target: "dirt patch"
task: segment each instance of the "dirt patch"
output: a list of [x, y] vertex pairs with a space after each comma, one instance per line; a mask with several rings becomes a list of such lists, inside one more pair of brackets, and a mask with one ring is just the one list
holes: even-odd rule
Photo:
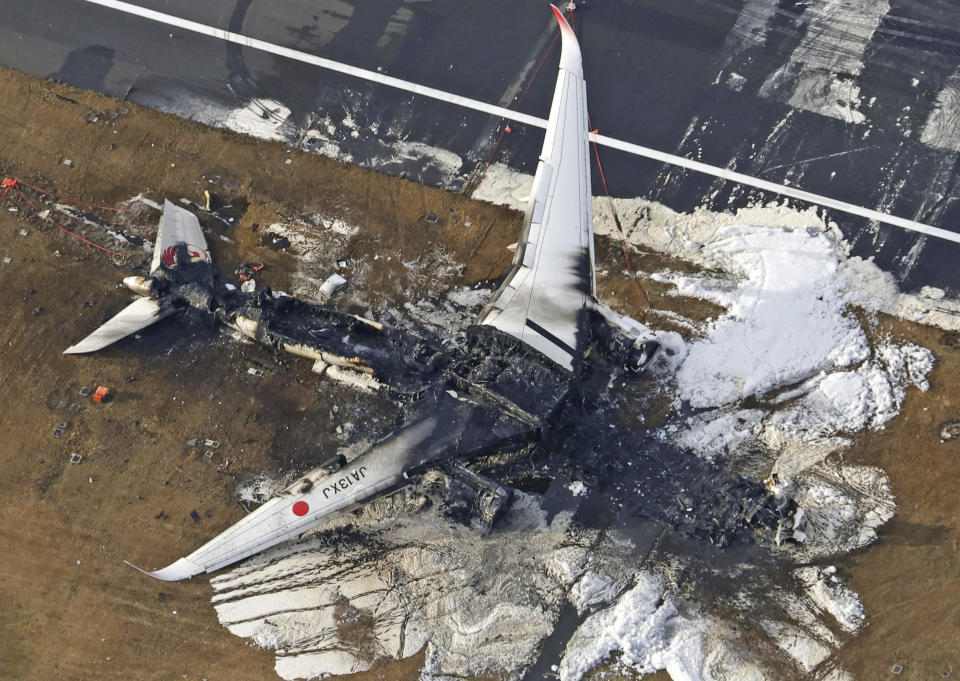
[[879, 466], [889, 473], [897, 499], [898, 513], [879, 533], [879, 542], [842, 563], [849, 572], [849, 585], [860, 594], [868, 616], [867, 628], [840, 650], [841, 661], [858, 679], [885, 678], [895, 664], [904, 666], [900, 679], [941, 679], [960, 670], [960, 517], [958, 513], [956, 484], [960, 477], [960, 440], [940, 440], [941, 423], [960, 417], [958, 335], [911, 324], [896, 319], [882, 318], [875, 332], [912, 341], [933, 350], [937, 359], [927, 392], [910, 391], [901, 412], [883, 431], [865, 434], [846, 455], [847, 460]]

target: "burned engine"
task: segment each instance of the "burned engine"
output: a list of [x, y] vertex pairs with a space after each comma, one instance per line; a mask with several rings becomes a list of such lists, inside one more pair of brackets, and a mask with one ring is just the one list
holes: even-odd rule
[[599, 309], [592, 314], [592, 335], [596, 348], [604, 359], [615, 366], [621, 366], [635, 373], [641, 373], [655, 357], [661, 346], [646, 326], [629, 317], [618, 315], [606, 309]]

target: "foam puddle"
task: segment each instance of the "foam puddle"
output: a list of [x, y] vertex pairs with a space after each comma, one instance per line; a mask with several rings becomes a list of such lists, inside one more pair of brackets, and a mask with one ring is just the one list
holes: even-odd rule
[[[483, 676], [520, 679], [567, 608], [575, 607], [580, 619], [552, 669], [562, 681], [577, 681], [598, 663], [610, 664], [644, 674], [665, 668], [674, 679], [756, 680], [780, 674], [837, 680], [849, 677], [832, 663], [832, 653], [862, 626], [866, 616], [856, 594], [845, 587], [827, 559], [873, 542], [877, 529], [895, 513], [894, 494], [884, 472], [872, 467], [825, 463], [860, 431], [880, 428], [896, 416], [908, 389], [924, 389], [934, 358], [927, 349], [890, 339], [870, 340], [857, 317], [884, 311], [949, 328], [960, 326], [956, 305], [934, 291], [907, 297], [871, 263], [847, 257], [839, 235], [813, 211], [799, 212], [784, 206], [746, 208], [733, 215], [700, 210], [686, 216], [640, 199], [617, 202], [630, 241], [702, 265], [702, 275], [664, 271], [652, 275], [682, 295], [704, 298], [726, 310], [708, 323], [683, 320], [691, 335], [663, 334], [668, 349], [654, 371], [661, 388], [673, 394], [678, 415], [657, 436], [754, 478], [776, 472], [778, 485], [805, 509], [804, 543], [776, 550], [776, 580], [749, 563], [709, 568], [710, 580], [696, 578], [692, 555], [663, 548], [638, 561], [636, 546], [620, 533], [579, 528], [563, 512], [548, 521], [536, 497], [522, 494], [496, 531], [484, 539], [422, 508], [413, 492], [376, 502], [359, 518], [337, 519], [298, 544], [279, 547], [211, 580], [218, 617], [232, 632], [277, 651], [277, 673], [287, 679], [347, 674], [369, 669], [377, 660], [407, 657], [426, 647], [425, 679]], [[479, 196], [524, 196], [530, 180], [494, 166]], [[472, 291], [467, 306], [439, 305], [437, 327], [475, 308]], [[418, 305], [406, 311], [420, 323], [431, 321], [430, 311]], [[609, 232], [612, 223], [598, 204], [597, 233]], [[723, 603], [723, 618], [713, 604]]]

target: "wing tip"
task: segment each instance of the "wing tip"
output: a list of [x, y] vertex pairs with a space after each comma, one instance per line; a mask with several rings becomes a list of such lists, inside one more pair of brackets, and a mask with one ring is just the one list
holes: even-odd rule
[[566, 31], [571, 31], [572, 34], [572, 28], [563, 13], [556, 5], [551, 3], [550, 6], [557, 20], [561, 30]]
[[163, 581], [180, 581], [204, 572], [203, 568], [184, 558], [181, 558], [172, 564], [159, 570], [153, 571], [147, 571], [125, 560], [123, 562], [127, 565], [148, 576]]
[[552, 4], [550, 6], [557, 20], [562, 36], [561, 68], [576, 72], [582, 76], [582, 62], [579, 45], [576, 35], [562, 11], [556, 5]]

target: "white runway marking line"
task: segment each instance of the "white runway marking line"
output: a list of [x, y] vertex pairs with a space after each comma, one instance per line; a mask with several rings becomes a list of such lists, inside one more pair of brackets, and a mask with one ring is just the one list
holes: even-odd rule
[[[82, 0], [87, 2], [233, 43], [402, 90], [532, 126], [546, 128], [548, 122], [544, 119], [389, 76], [378, 72], [352, 66], [300, 51], [117, 0]], [[635, 144], [592, 133], [589, 138], [599, 144], [650, 159], [839, 211], [957, 243], [960, 243], [960, 234], [914, 221], [858, 206], [784, 185], [778, 184]]]

